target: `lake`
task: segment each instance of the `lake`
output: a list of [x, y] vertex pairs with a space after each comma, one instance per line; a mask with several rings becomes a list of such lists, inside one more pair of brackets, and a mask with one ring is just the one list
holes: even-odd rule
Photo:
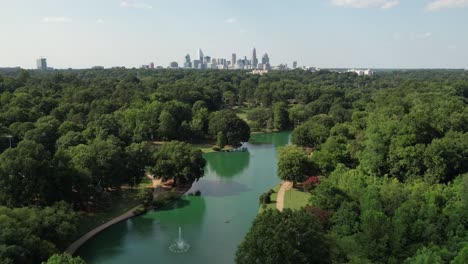
[[[185, 196], [157, 210], [112, 226], [86, 243], [77, 253], [88, 263], [97, 263], [102, 264], [113, 263], [192, 263], [234, 263], [235, 253], [237, 247], [248, 231], [258, 212], [260, 195], [280, 183], [277, 173], [277, 147], [289, 144], [290, 140], [290, 132], [252, 134], [250, 142], [246, 144], [247, 152], [212, 153], [204, 154], [207, 164], [204, 177], [193, 185], [188, 193], [201, 192], [201, 196]], [[179, 234], [179, 227], [181, 227], [183, 239], [190, 245], [190, 249], [184, 253], [173, 253], [169, 249]]]

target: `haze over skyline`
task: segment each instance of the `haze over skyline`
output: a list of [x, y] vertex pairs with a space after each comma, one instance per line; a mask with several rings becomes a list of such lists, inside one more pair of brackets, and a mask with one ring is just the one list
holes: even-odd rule
[[421, 68], [468, 68], [468, 0], [318, 0], [314, 1], [298, 0], [285, 1], [247, 0], [230, 1], [226, 0], [172, 1], [148, 0], [45, 0], [41, 1], [21, 0], [0, 0], [0, 26], [1, 32], [0, 67], [20, 66], [24, 68], [34, 68], [36, 59], [41, 56], [47, 57], [49, 65], [56, 68], [84, 68], [100, 65], [107, 67], [118, 66], [134, 67], [151, 62], [166, 66], [172, 61], [182, 62], [186, 53], [194, 57], [199, 47], [210, 57], [230, 59], [231, 53], [237, 53], [238, 57], [249, 56], [252, 48], [256, 46], [259, 56], [267, 51], [274, 65], [286, 63], [290, 66], [295, 59], [302, 65], [322, 67]]

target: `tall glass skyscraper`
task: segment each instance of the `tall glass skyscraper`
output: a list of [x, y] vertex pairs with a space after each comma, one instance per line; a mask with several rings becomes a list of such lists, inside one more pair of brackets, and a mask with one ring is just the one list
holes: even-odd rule
[[258, 64], [258, 61], [256, 53], [256, 48], [253, 48], [252, 52], [252, 56], [251, 61], [252, 68], [257, 68]]

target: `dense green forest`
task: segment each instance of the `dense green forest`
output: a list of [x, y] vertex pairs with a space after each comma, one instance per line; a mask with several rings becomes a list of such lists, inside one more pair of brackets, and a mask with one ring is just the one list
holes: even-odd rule
[[[192, 143], [209, 141], [236, 146], [248, 140], [250, 131], [293, 130], [293, 143], [307, 149], [304, 176], [321, 175], [321, 184], [312, 190], [313, 198], [305, 212], [313, 217], [317, 211], [323, 215], [315, 233], [320, 235], [312, 241], [322, 240], [330, 263], [354, 263], [426, 263], [425, 259], [446, 263], [467, 258], [468, 224], [468, 160], [468, 73], [461, 71], [406, 71], [382, 72], [373, 77], [359, 76], [353, 73], [290, 71], [257, 76], [243, 71], [211, 71], [113, 69], [109, 70], [66, 70], [49, 72], [21, 71], [0, 75], [0, 224], [2, 230], [23, 230], [29, 237], [17, 236], [5, 231], [0, 234], [0, 263], [26, 263], [43, 261], [61, 249], [76, 230], [74, 212], [104, 209], [115, 191], [125, 185], [133, 186], [142, 181], [146, 171], [163, 172], [183, 165], [171, 162], [165, 151], [178, 151], [182, 159], [190, 160], [190, 155], [200, 155], [177, 143], [156, 150], [151, 142], [176, 140]], [[305, 217], [304, 213], [274, 213], [263, 219], [284, 218]], [[238, 261], [244, 259], [242, 249], [238, 254]], [[247, 112], [245, 119], [239, 118], [241, 111]], [[286, 259], [279, 256], [268, 263]], [[162, 165], [156, 162], [161, 159], [169, 161]], [[197, 179], [201, 172], [192, 168]], [[180, 182], [187, 182], [181, 174]], [[310, 250], [306, 247], [297, 250]]]
[[[334, 263], [468, 263], [468, 87], [466, 73], [452, 74], [437, 72], [409, 72], [379, 76], [354, 87], [341, 90], [342, 96], [331, 96], [332, 100], [320, 103], [320, 98], [308, 104], [299, 103], [289, 108], [289, 122], [297, 125], [293, 132], [292, 141], [296, 145], [283, 148], [279, 152], [278, 174], [282, 179], [299, 183], [314, 175], [320, 175], [320, 184], [311, 190], [312, 198], [304, 211], [318, 220], [322, 226], [298, 224], [288, 232], [276, 226], [270, 212], [265, 216], [260, 215], [237, 252], [238, 263]], [[275, 213], [287, 223], [296, 222], [301, 216], [287, 212]], [[310, 248], [304, 244], [304, 237], [309, 237], [311, 242], [322, 247]], [[322, 256], [320, 260], [309, 257], [298, 258], [315, 250], [315, 256]], [[273, 114], [284, 106], [277, 102], [273, 107]], [[281, 241], [264, 241], [266, 237], [280, 237]]]

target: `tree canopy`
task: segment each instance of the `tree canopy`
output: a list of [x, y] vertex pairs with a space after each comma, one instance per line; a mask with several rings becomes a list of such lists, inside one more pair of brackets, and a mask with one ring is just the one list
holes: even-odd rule
[[282, 263], [331, 263], [328, 243], [324, 231], [317, 218], [313, 215], [303, 210], [297, 211], [286, 209], [282, 212], [270, 209], [258, 215], [244, 240], [239, 246], [236, 253], [236, 263], [263, 263], [267, 264]]
[[182, 185], [196, 181], [204, 175], [204, 169], [206, 162], [202, 156], [202, 152], [189, 144], [181, 142], [173, 141], [164, 145], [155, 152], [153, 159], [155, 163], [150, 171], [154, 177], [165, 181], [173, 179], [176, 185]]

